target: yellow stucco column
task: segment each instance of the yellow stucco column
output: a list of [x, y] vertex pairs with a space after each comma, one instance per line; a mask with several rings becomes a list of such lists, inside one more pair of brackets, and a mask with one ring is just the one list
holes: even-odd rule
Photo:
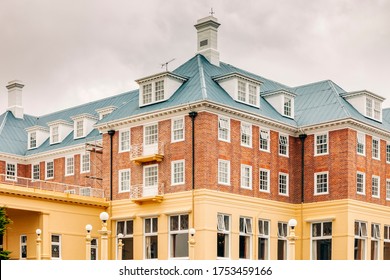
[[196, 232], [194, 228], [190, 228], [189, 231], [189, 242], [188, 240], [189, 248], [189, 256], [190, 260], [194, 260], [195, 258], [195, 247], [196, 243], [195, 238], [195, 232]]
[[288, 260], [295, 260], [295, 240], [297, 240], [297, 238], [295, 234], [295, 228], [297, 224], [297, 221], [294, 219], [290, 219], [288, 223], [288, 225], [290, 228], [290, 232], [288, 237], [287, 238], [289, 243], [288, 244], [289, 248], [288, 253]]
[[41, 245], [42, 243], [41, 250], [41, 259], [46, 260], [51, 259], [51, 237], [49, 233], [49, 217], [50, 217], [49, 213], [40, 213], [39, 220], [39, 229], [41, 229]]
[[107, 221], [109, 217], [108, 213], [104, 212], [103, 211], [100, 215], [100, 218], [102, 222], [102, 229], [97, 232], [101, 235], [101, 260], [108, 260], [108, 235], [111, 234], [111, 231], [107, 230]]
[[41, 248], [42, 244], [40, 243], [42, 243], [41, 236], [41, 229], [37, 229], [36, 232], [37, 236], [36, 241], [36, 258], [37, 260], [41, 260]]

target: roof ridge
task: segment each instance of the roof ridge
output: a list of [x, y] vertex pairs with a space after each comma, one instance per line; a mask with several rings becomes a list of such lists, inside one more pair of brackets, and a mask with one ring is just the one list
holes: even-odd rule
[[201, 87], [202, 97], [203, 99], [207, 99], [207, 90], [205, 80], [204, 71], [202, 63], [199, 55], [198, 54], [197, 58], [199, 74], [200, 83]]
[[310, 82], [310, 83], [297, 86], [291, 88], [294, 89], [296, 90], [296, 89], [305, 87], [315, 85], [315, 84], [326, 83], [332, 82], [333, 83], [331, 80], [327, 79], [323, 80], [314, 82]]
[[351, 117], [351, 114], [349, 112], [342, 103], [339, 99], [339, 98], [343, 98], [338, 94], [333, 82], [331, 80], [327, 80], [327, 82], [332, 89], [332, 91], [336, 97], [336, 99], [340, 106], [344, 112], [348, 117]]
[[7, 110], [4, 115], [4, 117], [1, 124], [0, 125], [0, 136], [5, 125], [7, 117], [10, 111]]

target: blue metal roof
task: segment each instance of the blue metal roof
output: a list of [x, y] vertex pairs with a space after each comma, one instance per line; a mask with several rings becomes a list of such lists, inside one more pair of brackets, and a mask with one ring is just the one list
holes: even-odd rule
[[[241, 111], [273, 120], [297, 128], [348, 118], [352, 118], [378, 128], [390, 131], [390, 109], [383, 110], [383, 123], [378, 122], [365, 117], [361, 114], [341, 96], [345, 91], [336, 84], [329, 80], [309, 84], [296, 87], [290, 87], [238, 68], [226, 63], [221, 62], [219, 66], [212, 65], [204, 56], [198, 54], [174, 70], [173, 74], [189, 77], [168, 100], [145, 106], [139, 108], [139, 91], [135, 90], [117, 95], [38, 117], [25, 115], [23, 120], [17, 119], [9, 112], [0, 115], [0, 152], [19, 155], [32, 155], [85, 143], [86, 139], [93, 138], [100, 139], [101, 135], [97, 130], [93, 130], [86, 138], [73, 139], [73, 133], [69, 134], [61, 143], [50, 145], [48, 138], [40, 147], [27, 151], [27, 135], [26, 128], [36, 125], [45, 126], [52, 121], [61, 120], [72, 122], [71, 117], [82, 114], [89, 114], [98, 117], [96, 110], [111, 106], [118, 108], [99, 122], [98, 124], [106, 123], [177, 106], [190, 104], [197, 101], [206, 100]], [[237, 102], [213, 79], [224, 75], [239, 74], [260, 82], [260, 108]], [[286, 118], [280, 114], [263, 98], [262, 94], [280, 90], [284, 90], [296, 94], [295, 101], [295, 119]]]

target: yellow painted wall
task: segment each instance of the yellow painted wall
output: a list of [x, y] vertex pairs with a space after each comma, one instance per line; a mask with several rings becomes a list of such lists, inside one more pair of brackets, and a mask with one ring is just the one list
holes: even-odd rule
[[13, 195], [9, 193], [4, 193], [5, 189], [0, 185], [0, 205], [6, 207], [6, 213], [12, 221], [8, 228], [4, 237], [4, 249], [12, 251], [10, 255], [11, 259], [20, 259], [20, 234], [27, 235], [27, 259], [36, 259], [36, 228], [42, 229], [42, 259], [51, 259], [51, 234], [60, 234], [62, 247], [61, 254], [61, 259], [85, 259], [86, 252], [85, 239], [86, 233], [85, 228], [86, 224], [91, 224], [93, 227], [92, 237], [98, 237], [97, 230], [101, 228], [101, 223], [99, 218], [99, 214], [107, 209], [108, 203], [102, 200], [92, 199], [88, 202], [88, 198], [78, 198], [74, 195], [41, 191], [35, 190], [32, 194], [30, 189], [13, 187], [18, 195]]
[[[138, 204], [128, 200], [119, 200], [109, 203], [92, 199], [88, 202], [83, 198], [61, 194], [33, 193], [19, 191], [18, 196], [3, 192], [0, 185], [0, 205], [7, 207], [7, 213], [13, 221], [6, 233], [4, 243], [4, 249], [13, 251], [10, 258], [19, 259], [20, 234], [27, 234], [28, 259], [36, 259], [36, 228], [42, 228], [42, 255], [44, 259], [50, 259], [50, 234], [60, 234], [62, 238], [62, 259], [85, 259], [85, 225], [89, 223], [93, 225], [92, 238], [99, 238], [98, 230], [102, 228], [99, 216], [100, 212], [107, 211], [110, 216], [108, 227], [112, 232], [109, 238], [109, 259], [116, 259], [116, 221], [121, 220], [134, 219], [134, 259], [144, 259], [143, 220], [149, 217], [158, 217], [158, 241], [159, 259], [169, 259], [169, 215], [189, 214], [189, 228], [193, 227], [192, 218], [194, 218], [195, 236], [194, 259], [216, 260], [217, 218], [218, 213], [231, 215], [231, 226], [230, 259], [239, 259], [239, 217], [243, 216], [252, 218], [253, 231], [252, 244], [252, 259], [257, 259], [257, 219], [265, 219], [270, 221], [270, 260], [277, 259], [277, 222], [287, 222], [294, 217], [298, 222], [295, 233], [298, 237], [295, 253], [296, 259], [311, 260], [311, 226], [313, 222], [332, 221], [332, 259], [339, 260], [354, 259], [354, 222], [358, 220], [368, 222], [368, 236], [366, 243], [366, 258], [370, 259], [371, 239], [371, 223], [381, 224], [380, 260], [383, 254], [383, 225], [390, 225], [390, 212], [387, 207], [353, 200], [341, 200], [304, 204], [291, 204], [203, 189], [195, 191], [194, 210], [192, 210], [192, 191], [166, 194], [161, 202], [149, 201]], [[98, 248], [100, 258], [100, 242]]]

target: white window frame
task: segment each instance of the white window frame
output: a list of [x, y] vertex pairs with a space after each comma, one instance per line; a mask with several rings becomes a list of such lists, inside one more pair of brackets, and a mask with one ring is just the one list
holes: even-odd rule
[[[118, 171], [118, 193], [121, 193], [130, 192], [131, 184], [131, 170], [129, 169], [122, 169]], [[127, 180], [123, 180], [124, 177], [122, 176], [127, 176], [125, 177], [129, 179]], [[129, 175], [126, 175], [127, 174]]]
[[[158, 217], [148, 217], [143, 219], [143, 232], [144, 236], [143, 245], [144, 259], [151, 259], [153, 258], [149, 257], [149, 253], [151, 252], [147, 252], [146, 243], [147, 238], [156, 236], [157, 238], [157, 251], [158, 249]], [[146, 230], [146, 220], [150, 220], [150, 232], [147, 233]], [[153, 226], [156, 222], [156, 231], [153, 231]], [[152, 259], [159, 259], [158, 258], [158, 250], [157, 253], [157, 257]]]
[[[62, 257], [62, 249], [61, 242], [62, 236], [59, 234], [51, 234], [50, 239], [50, 245], [51, 243], [50, 249], [51, 247], [50, 253], [51, 259], [55, 259], [60, 260]], [[54, 257], [52, 256], [53, 246], [58, 246], [59, 250], [58, 255], [59, 253], [59, 257]], [[54, 236], [58, 236], [59, 240], [58, 242], [56, 241], [52, 241], [52, 237]]]
[[[317, 260], [314, 256], [318, 252], [314, 251], [316, 250], [316, 245], [315, 247], [314, 242], [316, 242], [320, 240], [324, 240], [331, 239], [332, 241], [332, 249], [331, 247], [332, 253], [332, 260], [333, 258], [333, 242], [332, 238], [333, 234], [333, 225], [332, 221], [326, 220], [322, 221], [317, 221], [310, 224], [311, 248], [311, 260]], [[331, 235], [325, 235], [324, 232], [324, 224], [326, 223], [330, 223], [331, 225]], [[313, 228], [314, 224], [320, 224], [320, 233], [315, 236], [314, 235]]]
[[[380, 229], [380, 224], [375, 223], [371, 223], [371, 250], [370, 254], [371, 256], [371, 260], [379, 260], [380, 252], [380, 247], [381, 249], [380, 242], [381, 238]], [[373, 247], [373, 243], [376, 243], [376, 251], [374, 257], [375, 258], [372, 258], [373, 252], [372, 254]]]
[[[315, 145], [314, 149], [315, 155], [316, 156], [328, 155], [329, 153], [329, 133], [327, 132], [323, 133], [318, 133], [314, 135], [315, 137]], [[322, 143], [319, 143], [319, 139], [318, 138], [322, 136], [325, 136], [326, 138], [326, 142]], [[322, 152], [318, 152], [318, 149], [322, 147], [319, 146], [326, 146], [326, 150]]]
[[[259, 191], [262, 192], [270, 193], [270, 170], [268, 169], [260, 168], [259, 171]], [[263, 172], [268, 175], [267, 176], [266, 181], [262, 179], [262, 172]], [[266, 189], [262, 189], [262, 182], [265, 182], [267, 186], [267, 188]]]
[[[314, 173], [314, 184], [315, 182], [314, 189], [314, 195], [324, 195], [329, 194], [329, 172], [327, 171], [323, 172], [318, 172]], [[326, 191], [322, 191], [320, 192], [319, 193], [318, 188], [319, 183], [318, 178], [319, 180], [318, 176], [323, 176], [321, 175], [326, 175]]]
[[[184, 116], [182, 117], [180, 117], [171, 119], [171, 142], [173, 143], [180, 142], [185, 140], [185, 120]], [[180, 132], [181, 130], [181, 137], [179, 138], [175, 138], [177, 137], [176, 132]], [[176, 122], [181, 122], [181, 127], [180, 125], [178, 126], [177, 127]]]
[[[230, 118], [228, 118], [224, 116], [218, 116], [218, 140], [228, 142], [230, 142]], [[226, 133], [226, 139], [221, 136], [225, 133]]]
[[[32, 131], [28, 133], [28, 140], [29, 138], [28, 145], [28, 149], [33, 149], [37, 148], [37, 133], [36, 131]], [[33, 144], [34, 142], [34, 146]]]
[[[176, 185], [181, 185], [185, 184], [185, 160], [177, 160], [171, 162], [171, 185], [175, 186]], [[179, 181], [175, 182], [177, 178], [176, 176], [178, 173], [176, 172], [176, 168], [175, 168], [177, 164], [182, 164], [181, 173], [181, 178], [183, 178]], [[179, 177], [180, 179], [180, 176]]]
[[[165, 79], [157, 79], [155, 80], [141, 85], [140, 90], [141, 94], [140, 95], [141, 103], [140, 101], [141, 106], [149, 105], [152, 104], [166, 100], [166, 98]], [[162, 92], [162, 98], [157, 98], [161, 95], [157, 95]], [[158, 83], [162, 83], [162, 87], [158, 87]], [[145, 95], [146, 91], [147, 88], [148, 89], [148, 93], [149, 94]]]
[[[281, 172], [279, 172], [278, 177], [278, 194], [284, 196], [289, 196], [289, 174]], [[282, 193], [281, 190], [281, 176], [284, 176], [286, 181], [286, 193]]]
[[[17, 180], [18, 175], [17, 175], [18, 170], [17, 163], [13, 162], [6, 162], [5, 169], [6, 174], [5, 179], [8, 181], [12, 181], [16, 182]], [[8, 168], [12, 166], [14, 167], [10, 169]]]
[[[158, 164], [153, 164], [151, 165], [147, 165], [143, 167], [143, 186], [146, 187], [158, 187], [159, 177], [159, 168]], [[147, 183], [147, 179], [146, 174], [148, 169], [153, 169], [151, 168], [156, 168], [156, 175], [155, 184], [151, 185], [145, 183]], [[148, 176], [148, 178], [152, 178], [155, 176]]]
[[[363, 172], [357, 171], [356, 176], [356, 193], [361, 195], [365, 195], [366, 193], [366, 180], [365, 173]], [[358, 186], [359, 182], [358, 179], [358, 175], [362, 175], [362, 183], [361, 181], [363, 191], [361, 192], [358, 191]]]
[[[91, 163], [90, 158], [90, 154], [91, 153], [87, 152], [83, 154], [80, 154], [80, 173], [89, 173], [90, 171], [90, 167]], [[86, 166], [88, 167], [86, 170]], [[88, 161], [86, 159], [87, 157]]]
[[66, 156], [65, 159], [65, 176], [70, 176], [74, 175], [75, 166], [75, 162], [74, 155], [70, 156]]
[[[218, 184], [229, 186], [231, 185], [230, 176], [230, 161], [228, 160], [218, 159]], [[225, 176], [224, 170], [221, 170], [222, 166], [223, 168], [222, 164], [226, 164], [226, 181], [228, 182], [225, 182], [222, 180]]]
[[[367, 222], [359, 221], [355, 221], [354, 224], [354, 231], [357, 223], [358, 225], [358, 233], [354, 232], [355, 236], [354, 241], [354, 243], [356, 239], [362, 240], [363, 241], [363, 245], [362, 250], [363, 250], [362, 255], [362, 259], [360, 260], [366, 260], [367, 248], [368, 230], [368, 224]], [[365, 231], [363, 225], [363, 223], [365, 226]], [[353, 248], [355, 248], [354, 246]]]
[[[366, 135], [364, 133], [357, 131], [357, 145], [356, 150], [357, 154], [365, 156], [366, 152]], [[359, 145], [362, 145], [362, 149], [363, 151], [361, 154], [359, 151]]]
[[127, 129], [123, 129], [119, 130], [119, 151], [117, 152], [121, 153], [130, 151], [131, 140], [131, 132], [130, 128], [125, 128]]
[[[170, 259], [178, 260], [179, 259], [189, 259], [188, 241], [190, 217], [188, 213], [184, 213], [182, 214], [174, 214], [169, 216], [169, 229], [168, 227], [169, 233], [168, 232], [169, 238], [169, 242], [168, 246], [169, 250], [168, 254]], [[172, 235], [174, 235], [175, 234], [186, 234], [187, 236], [187, 242], [183, 245], [187, 247], [187, 256], [181, 257], [176, 257], [172, 256], [173, 252], [172, 251]], [[178, 217], [178, 228], [177, 230], [173, 230], [171, 229], [172, 217]], [[182, 226], [181, 222], [182, 216], [187, 216], [187, 228], [182, 229], [181, 226]]]
[[[373, 198], [380, 198], [380, 176], [374, 175], [372, 175], [371, 186], [371, 194]], [[375, 188], [377, 187], [377, 194], [374, 195], [374, 188]], [[374, 184], [376, 180], [377, 182], [377, 186], [375, 186]]]
[[[280, 156], [282, 156], [289, 157], [289, 136], [284, 134], [279, 133], [278, 142], [278, 152]], [[286, 153], [281, 153], [282, 149], [281, 150], [282, 146], [285, 146]], [[283, 140], [284, 139], [286, 140]]]
[[[122, 243], [124, 240], [125, 239], [130, 239], [133, 244], [132, 246], [133, 250], [132, 254], [131, 252], [133, 258], [131, 259], [134, 259], [134, 219], [127, 219], [125, 220], [120, 220], [116, 221], [116, 239], [117, 245], [118, 243], [118, 234], [123, 234]], [[123, 229], [124, 230], [120, 231], [118, 225], [119, 223], [123, 223]], [[128, 229], [128, 222], [131, 222], [131, 230]], [[117, 252], [118, 255], [118, 250], [116, 250]]]
[[[378, 160], [380, 160], [380, 139], [376, 137], [372, 137], [372, 158]], [[377, 150], [377, 156], [375, 156], [374, 151], [374, 141], [377, 141], [378, 145]]]
[[[259, 249], [260, 239], [265, 239], [266, 241], [266, 245], [265, 256], [264, 260], [269, 260], [270, 258], [270, 228], [271, 224], [269, 220], [263, 219], [258, 219], [258, 242], [257, 255], [257, 259], [259, 259]], [[267, 224], [267, 227], [264, 225]]]
[[[269, 129], [261, 128], [258, 130], [260, 131], [259, 136], [259, 149], [262, 151], [270, 152], [270, 131]], [[266, 143], [267, 147], [266, 149], [262, 148], [262, 141], [264, 141]]]
[[[252, 148], [252, 124], [244, 122], [241, 122], [240, 127], [240, 138], [241, 146]], [[243, 137], [248, 140], [249, 143], [246, 142], [248, 141], [243, 141]]]
[[[240, 187], [244, 189], [248, 189], [251, 190], [252, 188], [252, 181], [253, 183], [252, 176], [252, 166], [243, 164], [241, 164], [241, 169], [240, 182]], [[245, 185], [245, 180], [247, 179], [248, 181], [248, 186]], [[249, 172], [248, 176], [245, 175], [247, 169]]]
[[83, 138], [85, 135], [85, 124], [84, 119], [78, 119], [74, 121], [74, 139]]
[[390, 142], [387, 142], [386, 145], [386, 163], [390, 164]]
[[390, 201], [390, 179], [386, 179], [386, 200], [389, 201]]
[[283, 95], [283, 116], [285, 116], [291, 118], [293, 117], [293, 98], [290, 96]]
[[[46, 161], [45, 164], [45, 180], [52, 179], [53, 179], [55, 174], [54, 170], [55, 172], [55, 167], [54, 160], [48, 160], [50, 161]], [[52, 171], [53, 175], [52, 176], [48, 176], [48, 164], [51, 163], [52, 163], [53, 167], [52, 166]]]
[[59, 125], [55, 125], [50, 127], [50, 144], [55, 144], [60, 142], [60, 133], [59, 129], [60, 131]]
[[[152, 123], [144, 125], [143, 130], [143, 142], [144, 146], [154, 145], [158, 144], [159, 131], [158, 124], [159, 123]], [[148, 134], [147, 136], [146, 132], [149, 130], [146, 128], [152, 127], [155, 126], [156, 128], [156, 133]], [[151, 141], [152, 140], [154, 141]], [[148, 143], [149, 142], [151, 143]]]
[[[288, 234], [288, 223], [284, 222], [278, 222], [277, 235], [278, 239], [277, 248], [277, 252], [279, 251], [279, 247], [278, 249], [279, 244], [279, 240], [283, 241], [284, 260], [287, 260], [288, 258], [288, 246], [287, 242], [288, 242], [287, 238]], [[278, 259], [278, 254], [277, 257]]]
[[[32, 181], [39, 180], [40, 180], [40, 164], [39, 162], [37, 163], [31, 164], [31, 177]], [[38, 175], [39, 176], [35, 177], [36, 173], [36, 169], [35, 171], [34, 167], [38, 166]]]
[[[227, 242], [227, 245], [225, 243], [225, 251], [227, 246], [227, 255], [226, 257], [222, 257], [218, 256], [218, 244], [217, 247], [217, 259], [230, 259], [231, 257], [231, 216], [227, 214], [219, 213], [217, 213], [217, 234], [223, 234], [225, 237], [225, 242]], [[229, 219], [228, 220], [228, 225], [226, 225], [226, 221], [225, 218]]]
[[[27, 235], [23, 234], [21, 235], [20, 236], [20, 259], [27, 259]], [[25, 252], [26, 256], [23, 256], [23, 252]]]
[[258, 85], [250, 81], [242, 79], [237, 79], [237, 84], [236, 101], [252, 106], [254, 106], [258, 108], [260, 103], [260, 98], [259, 89]]
[[[249, 258], [239, 258], [242, 259], [252, 259], [253, 255], [252, 253], [253, 249], [252, 250], [253, 238], [253, 219], [250, 217], [248, 217], [240, 216], [239, 221], [239, 237], [244, 236], [245, 238], [249, 238], [249, 250], [248, 254]], [[241, 228], [241, 221], [243, 221], [243, 228]]]

